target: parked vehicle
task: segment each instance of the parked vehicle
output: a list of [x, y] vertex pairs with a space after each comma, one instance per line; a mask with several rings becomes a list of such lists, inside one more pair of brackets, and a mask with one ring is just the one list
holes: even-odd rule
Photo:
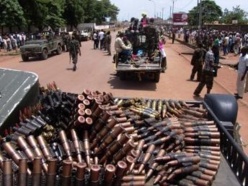
[[161, 65], [161, 58], [159, 52], [160, 51], [154, 51], [154, 54], [152, 58], [149, 58], [147, 55], [146, 40], [146, 36], [142, 34], [139, 34], [138, 38], [139, 36], [140, 46], [135, 50], [139, 51], [135, 55], [133, 54], [127, 58], [129, 59], [127, 60], [122, 60], [126, 58], [127, 57], [119, 55], [117, 60], [115, 61], [117, 62], [116, 67], [117, 76], [122, 80], [131, 79], [138, 79], [139, 81], [146, 80], [151, 80], [157, 83], [160, 79], [160, 74], [162, 70]]
[[90, 33], [88, 31], [84, 30], [83, 29], [80, 33], [80, 40], [83, 41], [88, 41], [90, 38]]
[[50, 36], [49, 34], [46, 39], [30, 40], [25, 43], [26, 44], [20, 47], [21, 56], [23, 61], [27, 61], [31, 58], [29, 57], [37, 57], [43, 60], [46, 60], [50, 54], [56, 53], [58, 55], [62, 53], [63, 42], [62, 38], [58, 37]]

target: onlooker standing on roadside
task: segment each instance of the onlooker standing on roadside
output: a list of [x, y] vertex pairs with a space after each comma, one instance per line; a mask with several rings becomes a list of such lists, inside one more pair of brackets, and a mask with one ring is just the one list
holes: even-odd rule
[[105, 40], [106, 48], [107, 51], [109, 56], [110, 55], [111, 57], [111, 41], [112, 39], [110, 31], [109, 30], [106, 34]]
[[98, 32], [96, 31], [94, 31], [93, 36], [93, 40], [94, 44], [93, 47], [94, 49], [98, 49], [99, 43]]
[[[215, 57], [214, 63], [217, 65], [219, 65], [219, 55], [220, 47], [218, 46], [220, 46], [218, 37], [216, 37], [214, 41], [214, 43], [212, 49], [212, 50], [214, 54], [214, 59]], [[218, 69], [216, 68], [214, 73], [214, 77], [218, 77], [217, 76]]]
[[104, 32], [105, 31], [101, 30], [100, 31], [98, 34], [100, 44], [100, 48], [101, 50], [104, 49], [104, 42], [103, 44], [104, 40]]
[[204, 86], [206, 85], [207, 89], [207, 94], [209, 94], [213, 86], [214, 75], [214, 71], [217, 66], [214, 62], [214, 55], [212, 49], [212, 45], [213, 44], [209, 43], [208, 48], [208, 50], [205, 56], [204, 67], [203, 65], [203, 70], [200, 82], [199, 83], [194, 92], [195, 97], [196, 96], [199, 96]]
[[243, 97], [244, 92], [245, 88], [246, 81], [246, 77], [248, 69], [248, 47], [246, 46], [241, 49], [241, 53], [239, 59], [238, 65], [238, 69], [237, 71], [238, 73], [236, 86], [237, 92], [235, 95], [236, 99], [242, 99]]
[[166, 41], [164, 36], [161, 36], [160, 40], [159, 41], [158, 46], [162, 60], [161, 58], [161, 66], [162, 70], [160, 71], [164, 72], [165, 72], [165, 71], [167, 68], [167, 61], [166, 57], [165, 48], [164, 49]]
[[202, 74], [202, 70], [205, 57], [206, 51], [203, 47], [202, 43], [199, 43], [198, 46], [198, 48], [196, 48], [193, 54], [191, 61], [191, 65], [193, 66], [190, 77], [190, 80], [193, 81], [196, 73], [197, 73], [197, 81], [200, 81]]
[[172, 30], [172, 44], [174, 44], [175, 38], [176, 37], [175, 34], [175, 30]]
[[223, 49], [223, 54], [224, 56], [228, 54], [229, 50], [228, 52], [229, 38], [229, 37], [226, 33], [223, 39], [222, 45]]

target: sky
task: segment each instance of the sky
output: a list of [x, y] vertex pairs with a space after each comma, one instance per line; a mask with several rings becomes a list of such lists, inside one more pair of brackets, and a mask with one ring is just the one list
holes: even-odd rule
[[[155, 15], [160, 17], [164, 19], [168, 19], [171, 14], [174, 6], [174, 13], [181, 12], [187, 12], [197, 5], [198, 0], [111, 0], [109, 1], [120, 9], [117, 19], [118, 18], [119, 21], [129, 20], [133, 17], [137, 18], [141, 18], [141, 14], [144, 12], [146, 13], [148, 17], [154, 17]], [[234, 6], [235, 7], [240, 6], [241, 9], [248, 12], [248, 5], [247, 0], [214, 0], [216, 4], [220, 6], [223, 12], [225, 8], [232, 12]]]

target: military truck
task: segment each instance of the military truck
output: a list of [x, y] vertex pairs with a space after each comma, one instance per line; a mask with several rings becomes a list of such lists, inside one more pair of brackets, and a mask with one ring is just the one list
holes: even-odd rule
[[61, 37], [57, 37], [49, 35], [44, 39], [37, 39], [26, 41], [25, 45], [21, 46], [20, 48], [21, 56], [23, 61], [27, 61], [32, 57], [37, 57], [43, 60], [45, 60], [49, 57], [48, 56], [54, 53], [58, 54], [58, 55], [62, 53], [63, 41]]

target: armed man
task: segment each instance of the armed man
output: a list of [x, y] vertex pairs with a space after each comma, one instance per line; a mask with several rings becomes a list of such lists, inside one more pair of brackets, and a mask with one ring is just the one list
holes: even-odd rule
[[73, 71], [76, 71], [77, 67], [76, 64], [77, 66], [78, 59], [78, 55], [82, 56], [81, 55], [80, 44], [76, 37], [76, 35], [74, 32], [72, 35], [72, 38], [69, 45], [69, 51], [70, 61], [72, 58], [73, 67]]
[[143, 27], [143, 31], [146, 37], [146, 48], [149, 59], [152, 59], [153, 57], [154, 51], [158, 48], [159, 36], [159, 32], [155, 25], [154, 24], [154, 18], [150, 18], [149, 20], [149, 24], [147, 26]]

